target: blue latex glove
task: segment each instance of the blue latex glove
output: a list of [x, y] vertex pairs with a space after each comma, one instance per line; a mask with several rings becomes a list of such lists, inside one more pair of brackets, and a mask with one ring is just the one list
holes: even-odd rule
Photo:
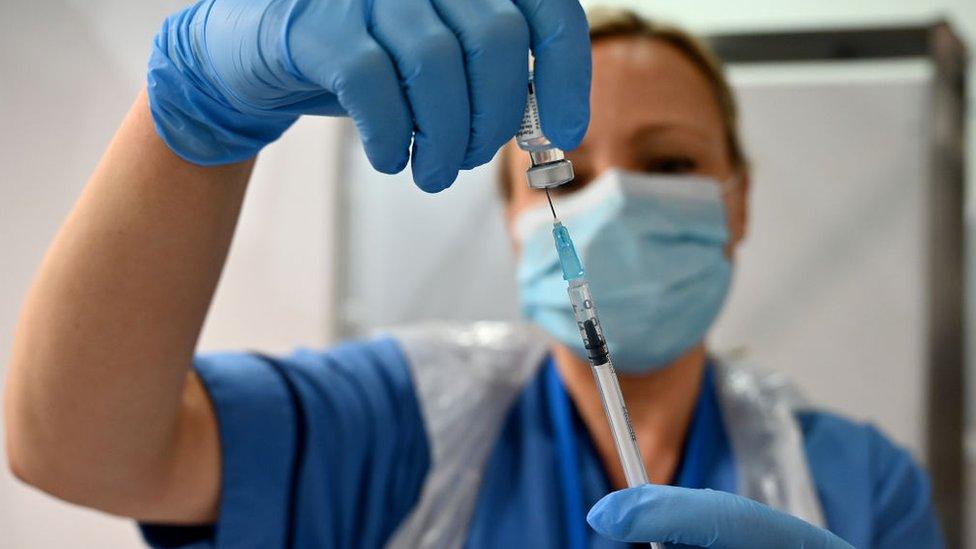
[[593, 506], [587, 517], [589, 524], [602, 535], [619, 541], [636, 542], [660, 542], [718, 549], [778, 549], [793, 548], [816, 549], [852, 549], [852, 546], [828, 531], [749, 499], [725, 492], [693, 489], [649, 484], [612, 493], [604, 497]]
[[430, 193], [449, 187], [459, 171], [485, 163], [518, 130], [527, 94], [527, 59], [530, 46], [536, 58], [535, 79], [543, 130], [554, 144], [568, 150], [580, 142], [589, 120], [590, 49], [587, 25], [578, 0], [204, 0], [168, 18], [155, 40], [148, 75], [150, 105], [159, 135], [180, 157], [203, 166], [246, 160], [276, 138], [302, 114], [349, 115], [355, 122], [372, 166], [385, 173], [397, 173], [406, 165], [413, 140], [412, 163], [414, 181]]

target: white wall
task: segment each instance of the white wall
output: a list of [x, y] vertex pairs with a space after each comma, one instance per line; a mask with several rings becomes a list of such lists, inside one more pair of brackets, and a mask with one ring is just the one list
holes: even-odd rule
[[[976, 56], [976, 0], [835, 0], [799, 1], [740, 0], [735, 2], [720, 0], [657, 0], [650, 2], [639, 0], [582, 0], [585, 6], [610, 5], [629, 7], [651, 16], [664, 18], [702, 33], [772, 29], [836, 27], [914, 23], [947, 19], [967, 44], [970, 52], [968, 122], [968, 183], [967, 213], [969, 221], [970, 249], [976, 252], [976, 182], [976, 64], [972, 61]], [[969, 395], [976, 395], [976, 362], [970, 360]], [[970, 327], [976, 326], [976, 297], [970, 300]], [[969, 253], [970, 272], [976, 274], [976, 253]], [[976, 423], [976, 410], [970, 409], [970, 417]], [[971, 446], [976, 454], [976, 434]], [[968, 278], [976, 279], [975, 274]]]
[[[73, 202], [140, 85], [148, 38], [165, 13], [177, 7], [181, 2], [92, 3], [53, 1], [21, 2], [4, 1], [0, 7], [0, 124], [0, 263], [0, 370], [5, 367], [19, 303], [50, 239]], [[128, 522], [60, 503], [14, 481], [5, 467], [0, 467], [0, 547], [138, 547], [136, 532]]]
[[[3, 374], [20, 302], [47, 246], [143, 82], [151, 38], [165, 16], [186, 3], [181, 0], [126, 1], [39, 1], [27, 2], [0, 2], [0, 183], [0, 358], [0, 378]], [[285, 351], [297, 345], [323, 345], [334, 330], [330, 313], [334, 288], [330, 282], [334, 259], [332, 226], [335, 186], [337, 119], [303, 119], [263, 155], [255, 172], [228, 263], [201, 339], [201, 347]], [[65, 504], [16, 482], [4, 465], [0, 469], [0, 547], [118, 548], [142, 546], [132, 522]]]
[[[823, 0], [811, 1], [795, 0], [781, 1], [759, 0], [655, 0], [651, 2], [643, 0], [582, 0], [585, 5], [616, 5], [634, 8], [652, 16], [662, 17], [703, 33], [727, 31], [771, 29], [896, 24], [946, 18], [968, 45], [970, 55], [967, 147], [967, 226], [968, 334], [976, 333], [976, 223], [976, 111], [976, 40], [976, 0]], [[976, 344], [970, 336], [969, 345], [969, 366], [967, 378], [969, 475], [968, 481], [971, 503], [969, 507], [970, 547], [976, 547], [976, 453]]]
[[[976, 55], [976, 3], [971, 0], [823, 0], [812, 2], [797, 0], [780, 1], [758, 0], [741, 0], [733, 2], [721, 0], [657, 0], [650, 2], [639, 0], [582, 0], [583, 6], [608, 5], [629, 7], [651, 16], [663, 18], [702, 33], [798, 28], [836, 27], [914, 23], [947, 19], [968, 44], [972, 60]], [[969, 124], [969, 167], [976, 166], [976, 116], [976, 74], [971, 60], [969, 88], [970, 95]], [[976, 200], [970, 199], [971, 211], [976, 213]], [[971, 182], [976, 176], [976, 170], [970, 169]]]

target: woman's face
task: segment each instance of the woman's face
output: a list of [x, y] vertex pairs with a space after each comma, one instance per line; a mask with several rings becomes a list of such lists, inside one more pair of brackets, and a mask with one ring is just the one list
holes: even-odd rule
[[[710, 176], [724, 182], [738, 181], [733, 185], [729, 185], [725, 197], [731, 241], [728, 255], [741, 240], [745, 229], [748, 180], [745, 173], [736, 173], [729, 156], [722, 116], [715, 94], [703, 73], [678, 50], [664, 42], [646, 38], [623, 37], [600, 40], [594, 44], [590, 125], [581, 146], [566, 155], [573, 163], [576, 175], [575, 181], [557, 189], [556, 193], [571, 192], [583, 187], [604, 171], [611, 168], [654, 174], [693, 174]], [[529, 165], [528, 155], [514, 149], [508, 156], [509, 179], [513, 182], [512, 199], [505, 209], [509, 227], [523, 210], [545, 204], [545, 192], [530, 189], [525, 181], [525, 172]]]

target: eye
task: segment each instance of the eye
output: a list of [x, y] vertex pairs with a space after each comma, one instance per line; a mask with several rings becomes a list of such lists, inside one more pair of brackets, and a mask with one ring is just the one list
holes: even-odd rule
[[676, 156], [663, 156], [650, 159], [644, 166], [644, 171], [651, 173], [678, 174], [694, 172], [698, 166], [697, 162], [693, 158], [686, 156], [674, 155]]

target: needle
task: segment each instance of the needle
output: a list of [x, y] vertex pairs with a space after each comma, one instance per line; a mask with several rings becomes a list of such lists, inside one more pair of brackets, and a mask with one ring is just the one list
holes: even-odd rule
[[558, 217], [556, 214], [548, 187], [544, 189], [546, 190], [545, 191], [549, 205], [553, 215], [554, 220], [558, 221]]

